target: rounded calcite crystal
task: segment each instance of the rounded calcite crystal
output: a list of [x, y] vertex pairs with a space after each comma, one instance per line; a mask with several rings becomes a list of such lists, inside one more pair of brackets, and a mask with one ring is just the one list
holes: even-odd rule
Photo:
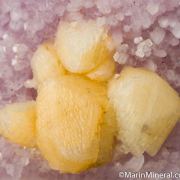
[[5, 137], [13, 143], [19, 144], [19, 145], [27, 147], [32, 147], [36, 145], [35, 132], [36, 111], [36, 104], [33, 100], [28, 102], [22, 103], [17, 103], [6, 105], [4, 108], [0, 109], [0, 134]]
[[31, 61], [31, 65], [33, 73], [33, 77], [36, 84], [37, 84], [41, 83], [50, 78], [55, 78], [65, 74], [65, 70], [60, 61], [56, 51], [52, 44], [50, 43], [45, 43], [42, 45], [40, 45], [34, 54]]
[[79, 22], [60, 22], [55, 41], [55, 46], [56, 48], [62, 63], [68, 71], [75, 73], [84, 73], [89, 72], [105, 61], [112, 59], [112, 52], [108, 47], [108, 43], [110, 39], [104, 27], [102, 26], [98, 26], [95, 21], [83, 21]]
[[66, 81], [66, 77], [62, 79], [51, 79], [45, 82], [40, 86], [38, 90], [37, 107], [37, 115], [38, 117], [36, 125], [37, 129], [37, 144], [45, 159], [47, 159], [51, 167], [58, 170], [62, 172], [76, 173], [86, 169], [91, 166], [96, 162], [98, 157], [101, 125], [103, 117], [102, 109], [100, 105], [93, 97], [90, 93], [86, 93], [79, 88], [75, 82], [69, 86]]
[[120, 73], [119, 77], [115, 78], [109, 83], [108, 94], [109, 99], [113, 106], [114, 106], [119, 128], [118, 133], [118, 138], [122, 143], [122, 147], [125, 153], [130, 152], [135, 155], [140, 155], [145, 152], [153, 156], [156, 154], [174, 127], [180, 117], [180, 98], [177, 92], [165, 81], [155, 73], [142, 68], [125, 67]]

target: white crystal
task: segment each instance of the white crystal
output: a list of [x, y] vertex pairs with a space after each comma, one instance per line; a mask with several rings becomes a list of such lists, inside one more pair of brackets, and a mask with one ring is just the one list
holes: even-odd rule
[[154, 43], [156, 44], [160, 44], [163, 40], [165, 36], [165, 32], [162, 28], [156, 27], [151, 33], [150, 31], [150, 36]]
[[160, 26], [160, 27], [165, 28], [167, 28], [169, 24], [169, 21], [167, 17], [161, 17], [158, 21], [158, 22]]
[[[3, 158], [3, 156], [1, 152], [0, 153], [0, 160], [4, 159]], [[3, 97], [0, 97], [0, 101], [1, 99]]]
[[159, 4], [158, 3], [150, 2], [149, 2], [146, 8], [148, 12], [152, 15], [155, 15], [159, 10]]
[[134, 43], [137, 44], [138, 44], [143, 41], [143, 39], [140, 35], [140, 37], [135, 37], [134, 39]]
[[126, 43], [122, 44], [118, 47], [118, 51], [122, 53], [126, 53], [127, 52], [129, 48], [128, 44], [124, 44]]
[[137, 49], [135, 53], [135, 55], [141, 58], [145, 57], [146, 56], [147, 57], [151, 55], [151, 52], [152, 48], [151, 48], [153, 44], [151, 40], [149, 39], [147, 39], [138, 44]]
[[18, 51], [18, 46], [16, 45], [14, 45], [12, 49], [14, 53], [17, 53]]
[[24, 87], [27, 88], [35, 88], [36, 90], [37, 86], [37, 82], [33, 79], [28, 79], [30, 80], [26, 80], [24, 83]]
[[136, 156], [132, 157], [129, 161], [125, 163], [125, 168], [130, 169], [128, 170], [136, 171], [137, 172], [138, 170], [139, 172], [142, 167], [144, 163], [144, 156], [142, 155], [139, 156]]
[[149, 60], [148, 62], [147, 60], [146, 67], [147, 68], [150, 70], [155, 72], [157, 70], [157, 66], [154, 62]]
[[3, 36], [3, 39], [6, 40], [9, 36], [9, 35], [5, 33]]
[[17, 59], [15, 58], [13, 58], [11, 62], [12, 67], [13, 66], [17, 64]]
[[119, 63], [120, 64], [125, 64], [127, 61], [129, 56], [127, 55], [129, 54], [116, 52], [113, 57], [115, 62]]
[[24, 30], [27, 30], [28, 25], [26, 21], [23, 25]]
[[178, 39], [180, 39], [180, 22], [176, 23], [175, 25], [171, 30], [172, 34]]
[[120, 56], [119, 52], [116, 52], [113, 56], [114, 59], [117, 63]]

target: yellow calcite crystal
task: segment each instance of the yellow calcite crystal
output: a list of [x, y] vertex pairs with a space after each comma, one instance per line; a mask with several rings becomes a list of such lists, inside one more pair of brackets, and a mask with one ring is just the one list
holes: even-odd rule
[[43, 155], [54, 169], [58, 169], [62, 172], [67, 172], [76, 173], [88, 168], [93, 165], [96, 161], [98, 156], [99, 150], [99, 146], [101, 125], [103, 118], [103, 112], [101, 107], [99, 103], [94, 98], [91, 93], [80, 90], [84, 88], [84, 87], [79, 88], [75, 81], [71, 84], [66, 83], [65, 81], [60, 79], [56, 80], [52, 79], [45, 82], [40, 86], [38, 90], [37, 107], [37, 115], [38, 117], [36, 127], [37, 125], [37, 143], [39, 148]]
[[114, 75], [115, 71], [115, 62], [111, 59], [110, 59], [106, 61], [101, 64], [95, 69], [89, 73], [87, 74], [87, 78], [88, 77], [93, 80], [102, 81], [106, 81], [110, 79]]
[[124, 67], [119, 76], [113, 76], [115, 72], [115, 64], [112, 59], [113, 51], [108, 45], [111, 43], [111, 39], [107, 33], [106, 29], [102, 26], [97, 25], [95, 21], [89, 20], [90, 21], [72, 22], [60, 22], [54, 43], [44, 43], [38, 47], [32, 58], [31, 63], [33, 74], [33, 80], [30, 80], [30, 84], [37, 89], [37, 97], [36, 102], [32, 101], [24, 103], [17, 103], [6, 106], [0, 110], [0, 134], [8, 139], [12, 142], [22, 146], [31, 147], [36, 146], [40, 151], [51, 167], [64, 173], [78, 173], [91, 167], [94, 167], [109, 162], [112, 158], [116, 137], [121, 143], [121, 149], [125, 153], [129, 152], [136, 156], [146, 152], [152, 156], [156, 154], [180, 117], [180, 99], [178, 94], [171, 88], [169, 84], [155, 73], [141, 68]]
[[36, 106], [34, 101], [30, 101], [30, 102], [21, 103], [17, 103], [6, 105], [4, 108], [0, 109], [0, 134], [5, 137], [10, 141], [14, 143], [16, 143], [22, 146], [31, 147], [35, 146], [36, 141], [35, 140], [35, 131], [36, 111]]
[[74, 22], [61, 22], [58, 29], [56, 36], [55, 42], [55, 46], [59, 55], [61, 61], [65, 68], [69, 71], [75, 73], [86, 73], [91, 71], [101, 64], [101, 63], [106, 61], [110, 59], [112, 59], [112, 49], [111, 51], [109, 47], [108, 49], [108, 44], [110, 44], [110, 38], [107, 33], [106, 29], [102, 26], [98, 26], [95, 21], [89, 20], [90, 21]]
[[180, 116], [180, 99], [178, 94], [175, 90], [171, 88], [169, 84], [155, 73], [145, 69], [139, 68], [125, 67], [121, 72], [119, 77], [115, 78], [109, 83], [108, 94], [110, 100], [115, 109], [117, 117], [119, 127], [119, 131], [118, 138], [122, 142], [124, 151], [126, 152], [130, 152], [135, 155], [141, 154], [145, 151], [152, 156], [156, 154], [163, 143], [175, 125], [177, 121]]
[[51, 43], [45, 43], [41, 45], [40, 45], [35, 52], [31, 61], [31, 65], [33, 73], [33, 77], [36, 83], [37, 84], [41, 83], [50, 78], [55, 78], [65, 74], [65, 70], [60, 61], [56, 51], [54, 47]]

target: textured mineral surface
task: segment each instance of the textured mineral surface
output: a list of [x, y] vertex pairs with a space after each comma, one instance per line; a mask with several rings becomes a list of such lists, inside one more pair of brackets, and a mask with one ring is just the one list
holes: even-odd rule
[[[135, 66], [142, 66], [157, 72], [165, 79], [180, 93], [180, 0], [88, 0], [30, 0], [26, 1], [22, 0], [0, 0], [0, 106], [14, 102], [19, 102], [34, 99], [36, 96], [35, 90], [27, 88], [28, 84], [27, 80], [32, 78], [32, 74], [30, 66], [30, 61], [33, 53], [39, 44], [48, 39], [53, 39], [58, 24], [60, 20], [77, 21], [84, 19], [95, 19], [97, 23], [106, 25], [113, 40], [113, 45], [117, 49], [113, 56], [119, 71], [124, 64]], [[10, 143], [4, 139], [0, 137], [0, 179], [5, 180], [17, 179], [28, 180], [47, 180], [66, 179], [70, 180], [109, 179], [119, 179], [118, 175], [120, 171], [128, 169], [134, 171], [180, 172], [180, 124], [178, 124], [171, 135], [163, 146], [161, 150], [155, 157], [151, 158], [145, 155], [137, 157], [128, 156], [127, 158], [120, 161], [117, 156], [115, 162], [106, 166], [90, 170], [79, 175], [63, 175], [58, 172], [50, 170], [47, 164], [35, 149], [27, 150]]]

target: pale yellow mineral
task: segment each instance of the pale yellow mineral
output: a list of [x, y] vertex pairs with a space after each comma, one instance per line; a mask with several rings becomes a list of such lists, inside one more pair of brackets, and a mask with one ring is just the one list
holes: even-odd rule
[[88, 77], [93, 80], [102, 81], [106, 81], [110, 79], [114, 75], [115, 71], [115, 62], [111, 59], [110, 59], [106, 61], [99, 66], [95, 69], [87, 74], [87, 78]]
[[110, 100], [115, 109], [118, 122], [119, 129], [118, 138], [122, 143], [124, 152], [130, 152], [135, 155], [141, 154], [145, 151], [152, 156], [156, 154], [174, 127], [176, 123], [180, 117], [180, 99], [178, 94], [168, 83], [155, 73], [145, 69], [139, 68], [125, 67], [121, 72], [119, 77], [115, 78], [109, 83], [108, 94]]
[[50, 78], [53, 78], [58, 77], [65, 74], [65, 70], [60, 61], [56, 51], [51, 43], [45, 43], [41, 45], [40, 45], [35, 52], [31, 61], [31, 65], [33, 73], [33, 79], [37, 85]]
[[35, 137], [35, 131], [36, 111], [36, 106], [34, 101], [28, 101], [30, 102], [18, 103], [10, 104], [5, 106], [4, 108], [0, 109], [0, 134], [6, 138], [13, 143], [16, 143], [22, 146], [30, 147], [34, 146], [36, 142]]
[[37, 143], [39, 148], [41, 152], [52, 168], [59, 170], [62, 172], [76, 173], [86, 169], [92, 166], [97, 160], [99, 152], [99, 144], [100, 140], [101, 124], [104, 118], [102, 106], [100, 104], [93, 96], [90, 92], [84, 90], [82, 89], [87, 87], [85, 83], [84, 87], [82, 82], [80, 88], [77, 81], [73, 81], [70, 85], [66, 80], [60, 79], [52, 79], [45, 82], [40, 86], [38, 90], [37, 107]]
[[91, 71], [97, 67], [102, 63], [108, 61], [106, 60], [112, 59], [113, 54], [111, 49], [110, 49], [108, 45], [109, 45], [111, 40], [107, 33], [106, 29], [102, 26], [97, 25], [95, 21], [89, 20], [90, 21], [72, 22], [61, 22], [59, 25], [55, 41], [55, 46], [59, 55], [61, 61], [65, 68], [69, 71], [75, 73], [87, 73]]

